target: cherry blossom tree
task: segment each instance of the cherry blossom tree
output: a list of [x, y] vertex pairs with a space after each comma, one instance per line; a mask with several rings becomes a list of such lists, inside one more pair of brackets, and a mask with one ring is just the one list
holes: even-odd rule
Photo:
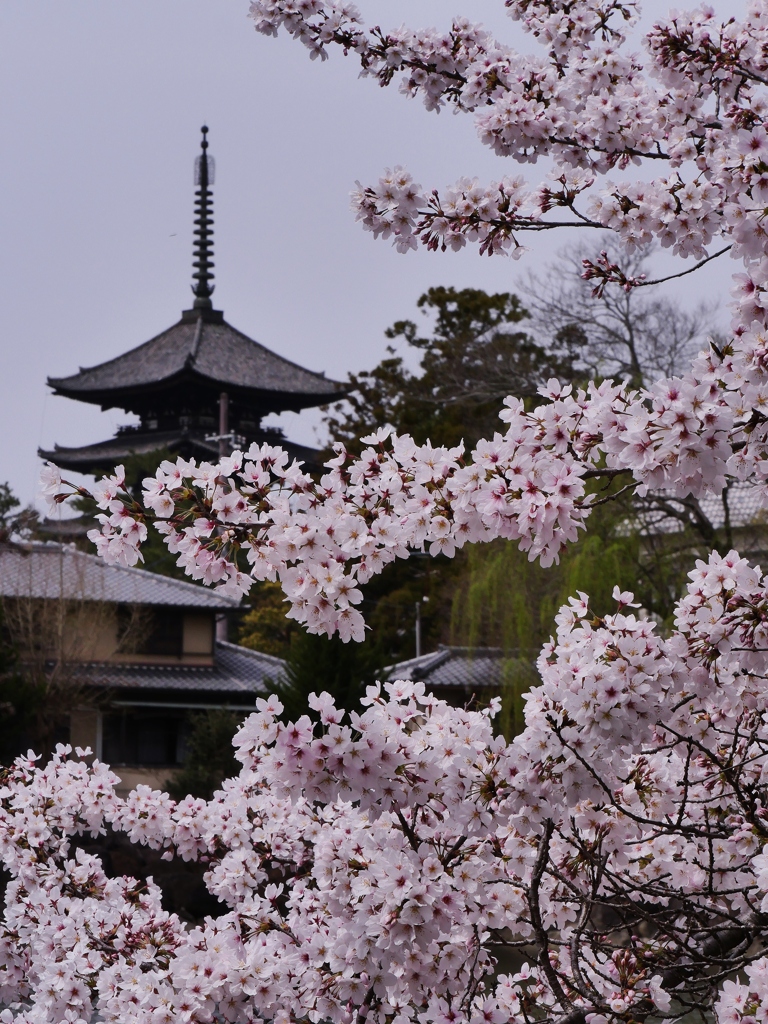
[[[714, 1014], [722, 1024], [751, 1024], [768, 1019], [768, 791], [768, 578], [734, 552], [697, 561], [667, 637], [617, 588], [615, 612], [598, 619], [582, 594], [562, 609], [537, 665], [542, 683], [528, 695], [525, 731], [510, 744], [492, 734], [493, 712], [453, 710], [412, 682], [369, 688], [364, 713], [345, 719], [326, 694], [310, 698], [321, 723], [279, 724], [277, 699], [263, 700], [234, 740], [242, 771], [208, 802], [140, 789], [118, 800], [110, 768], [75, 759], [62, 747], [48, 764], [19, 759], [0, 781], [0, 853], [11, 876], [0, 938], [2, 1023], [248, 1021], [414, 1024], [602, 1024]], [[551, 380], [534, 409], [508, 398], [499, 432], [467, 453], [378, 432], [358, 457], [340, 447], [317, 482], [278, 449], [254, 446], [211, 465], [165, 462], [135, 501], [119, 470], [94, 488], [102, 513], [96, 543], [106, 559], [135, 565], [149, 528], [158, 529], [191, 577], [242, 594], [261, 579], [280, 580], [291, 615], [311, 630], [362, 640], [361, 587], [386, 564], [416, 548], [449, 554], [463, 544], [506, 538], [546, 565], [587, 526], [591, 509], [621, 489], [698, 497], [747, 479], [768, 502], [768, 344], [765, 333], [768, 9], [762, 1], [721, 25], [710, 8], [673, 16], [646, 33], [644, 57], [626, 51], [622, 33], [635, 8], [609, 0], [507, 0], [508, 11], [543, 47], [538, 57], [521, 56], [462, 19], [447, 33], [365, 30], [355, 7], [320, 0], [256, 0], [250, 9], [260, 32], [288, 30], [320, 58], [336, 45], [360, 60], [364, 75], [422, 96], [430, 110], [449, 104], [474, 114], [482, 142], [524, 164], [546, 155], [555, 167], [541, 186], [510, 176], [488, 187], [466, 178], [444, 193], [423, 191], [400, 169], [357, 191], [353, 201], [363, 225], [402, 248], [479, 246], [485, 253], [520, 255], [519, 234], [567, 226], [614, 230], [630, 252], [655, 240], [695, 267], [728, 251], [739, 261], [731, 338], [698, 356], [688, 373], [640, 389], [610, 381], [575, 391]], [[72, 838], [110, 827], [165, 853], [207, 863], [207, 885], [226, 907], [222, 915], [191, 928], [163, 910], [157, 886], [106, 876], [98, 859], [81, 852]], [[606, 257], [584, 266], [597, 288], [645, 286]], [[43, 486], [54, 502], [72, 492], [48, 466]], [[625, 177], [644, 162], [662, 176]]]

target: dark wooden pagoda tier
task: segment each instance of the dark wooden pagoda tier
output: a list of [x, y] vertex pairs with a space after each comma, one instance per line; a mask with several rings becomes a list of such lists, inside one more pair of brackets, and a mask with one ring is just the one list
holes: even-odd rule
[[227, 393], [229, 430], [249, 443], [255, 441], [282, 444], [298, 458], [309, 459], [315, 450], [288, 443], [278, 431], [261, 428], [261, 419], [272, 412], [295, 411], [332, 402], [345, 394], [343, 385], [282, 358], [228, 324], [218, 310], [194, 309], [185, 312], [178, 323], [146, 343], [114, 359], [65, 378], [48, 378], [55, 394], [100, 405], [102, 409], [120, 408], [139, 416], [139, 426], [121, 430], [113, 439], [75, 449], [56, 445], [52, 451], [40, 451], [41, 456], [64, 468], [89, 473], [113, 468], [116, 460], [165, 448], [181, 456], [210, 459], [218, 454], [218, 442], [205, 440], [217, 431], [220, 393]]
[[[140, 424], [120, 429], [111, 440], [76, 448], [57, 445], [51, 451], [40, 450], [40, 455], [61, 467], [85, 473], [102, 473], [133, 455], [145, 455], [166, 450], [187, 458], [214, 459], [222, 452], [221, 438], [226, 435], [231, 447], [264, 442], [283, 445], [294, 457], [313, 464], [317, 451], [288, 442], [278, 430], [261, 427], [265, 415], [328, 404], [344, 396], [346, 389], [342, 384], [281, 357], [227, 323], [222, 312], [212, 308], [213, 276], [212, 162], [204, 128], [201, 157], [197, 161], [198, 186], [196, 205], [194, 307], [184, 312], [178, 322], [149, 341], [113, 359], [67, 377], [47, 379], [55, 394], [101, 406], [103, 410], [118, 408], [137, 415]], [[221, 416], [222, 400], [227, 405], [223, 422]]]

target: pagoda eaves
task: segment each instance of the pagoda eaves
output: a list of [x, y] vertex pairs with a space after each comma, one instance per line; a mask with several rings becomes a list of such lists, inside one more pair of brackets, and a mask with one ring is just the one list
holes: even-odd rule
[[144, 416], [148, 398], [154, 405], [164, 393], [170, 400], [171, 393], [178, 392], [189, 398], [191, 389], [209, 401], [223, 390], [253, 406], [259, 417], [286, 410], [296, 411], [338, 400], [345, 392], [344, 385], [300, 366], [276, 354], [228, 324], [216, 310], [193, 309], [185, 312], [177, 323], [151, 340], [113, 359], [65, 378], [49, 378], [48, 383], [56, 394], [100, 405], [102, 409], [119, 408]]

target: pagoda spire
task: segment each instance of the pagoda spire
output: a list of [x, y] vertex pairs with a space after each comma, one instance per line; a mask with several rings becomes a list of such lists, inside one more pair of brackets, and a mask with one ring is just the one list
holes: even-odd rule
[[207, 139], [208, 127], [202, 126], [201, 154], [195, 160], [195, 183], [197, 187], [195, 205], [195, 218], [193, 264], [194, 269], [192, 290], [195, 296], [193, 309], [212, 309], [211, 296], [214, 290], [213, 279], [213, 198], [211, 188], [214, 181], [215, 168], [213, 158], [208, 155], [208, 143]]

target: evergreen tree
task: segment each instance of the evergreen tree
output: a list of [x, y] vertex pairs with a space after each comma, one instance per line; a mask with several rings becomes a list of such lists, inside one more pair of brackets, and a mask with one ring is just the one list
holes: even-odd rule
[[166, 790], [175, 799], [179, 800], [188, 795], [210, 799], [215, 791], [221, 788], [223, 781], [238, 774], [240, 766], [233, 754], [232, 739], [244, 715], [225, 709], [209, 709], [190, 714], [186, 755], [182, 767], [166, 784]]
[[285, 618], [288, 607], [284, 600], [285, 596], [278, 582], [264, 581], [253, 587], [249, 595], [250, 610], [242, 618], [237, 642], [241, 645], [260, 652], [283, 658], [289, 653], [292, 639], [300, 630], [295, 620]]
[[[381, 667], [415, 656], [416, 604], [420, 606], [422, 648], [432, 651], [438, 643], [448, 639], [447, 626], [450, 621], [454, 586], [463, 568], [463, 558], [449, 559], [443, 556], [433, 558], [427, 554], [393, 562], [367, 585], [362, 607], [370, 627], [364, 644], [340, 645], [336, 655], [326, 653], [329, 641], [324, 636], [307, 639], [303, 630], [292, 620], [286, 618], [287, 606], [279, 583], [261, 583], [253, 588], [249, 597], [251, 609], [241, 621], [237, 642], [246, 647], [286, 659], [306, 682], [306, 693], [328, 690], [346, 707], [346, 682], [340, 683], [341, 666], [345, 666], [370, 684]], [[334, 689], [337, 684], [343, 687], [337, 694]]]
[[519, 327], [529, 316], [517, 297], [509, 293], [490, 294], [474, 288], [433, 287], [420, 297], [416, 306], [431, 319], [431, 331], [422, 335], [413, 320], [399, 320], [385, 332], [388, 339], [402, 339], [419, 361], [418, 373], [407, 368], [406, 359], [390, 346], [389, 355], [372, 370], [349, 376], [350, 395], [325, 418], [331, 437], [355, 449], [359, 438], [382, 426], [392, 425], [399, 433], [410, 433], [419, 444], [430, 438], [435, 444], [454, 445], [463, 440], [468, 445], [500, 428], [499, 411], [506, 395], [533, 396], [538, 386], [552, 376], [570, 380], [574, 375], [580, 338], [571, 331], [557, 337], [545, 349]]
[[374, 644], [367, 642], [362, 644], [344, 643], [336, 636], [331, 638], [307, 633], [302, 630], [293, 636], [286, 660], [287, 664], [286, 680], [272, 680], [268, 688], [280, 698], [284, 706], [283, 720], [295, 721], [303, 715], [315, 716], [308, 704], [308, 698], [311, 693], [329, 692], [336, 700], [337, 705], [349, 711], [362, 711], [361, 699], [365, 694], [366, 687], [374, 682], [383, 669], [382, 659]]

